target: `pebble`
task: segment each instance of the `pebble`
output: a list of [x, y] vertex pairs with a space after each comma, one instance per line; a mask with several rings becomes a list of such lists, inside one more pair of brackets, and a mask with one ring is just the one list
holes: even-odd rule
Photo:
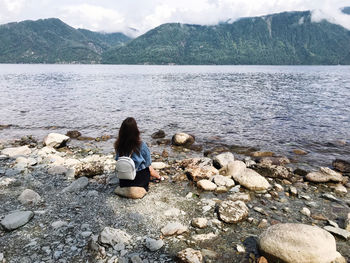
[[201, 229], [206, 228], [208, 224], [208, 220], [205, 218], [194, 218], [191, 223], [193, 227], [196, 227]]
[[67, 225], [69, 224], [65, 221], [64, 221], [59, 220], [54, 222], [50, 225], [55, 229], [57, 229]]
[[341, 202], [341, 200], [340, 200], [332, 195], [333, 194], [325, 193], [327, 194], [322, 194], [321, 197], [328, 200], [335, 202]]
[[130, 258], [130, 259], [132, 263], [143, 263], [142, 259], [137, 255], [135, 255]]
[[71, 183], [70, 185], [65, 188], [64, 188], [62, 192], [73, 192], [78, 191], [85, 188], [88, 184], [89, 182], [87, 177], [81, 177]]
[[297, 187], [291, 186], [290, 185], [290, 190], [289, 188], [290, 193], [294, 195], [295, 197], [298, 193], [298, 192], [296, 188]]
[[331, 220], [327, 220], [328, 224], [331, 226], [336, 227], [334, 228], [339, 228], [338, 224], [335, 222]]
[[161, 239], [157, 240], [150, 238], [146, 238], [145, 245], [146, 243], [146, 246], [149, 250], [153, 252], [153, 251], [157, 251], [158, 250], [164, 246], [164, 241]]
[[264, 209], [260, 207], [254, 207], [253, 209], [257, 212], [263, 215], [269, 215], [265, 212], [267, 211], [264, 211]]
[[240, 245], [237, 245], [236, 248], [237, 252], [241, 253], [245, 253], [245, 251], [246, 251], [244, 247]]
[[308, 217], [312, 216], [311, 215], [311, 213], [309, 209], [305, 207], [303, 207], [301, 211], [300, 209], [300, 213]]
[[164, 236], [179, 235], [183, 233], [188, 231], [188, 228], [180, 223], [178, 222], [171, 222], [166, 225], [166, 226], [161, 229], [161, 231]]
[[0, 253], [0, 262], [4, 261], [4, 257], [3, 253]]
[[18, 199], [23, 205], [30, 204], [35, 204], [41, 201], [41, 198], [39, 194], [34, 191], [30, 189], [25, 189], [18, 198]]

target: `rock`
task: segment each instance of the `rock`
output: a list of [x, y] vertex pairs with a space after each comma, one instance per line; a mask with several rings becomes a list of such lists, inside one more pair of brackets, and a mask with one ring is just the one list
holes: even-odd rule
[[331, 202], [336, 202], [341, 203], [341, 200], [335, 197], [331, 194], [327, 193], [323, 194], [322, 193], [321, 197], [328, 200], [333, 201]]
[[311, 215], [311, 213], [309, 209], [305, 207], [303, 207], [301, 211], [300, 209], [300, 213], [308, 217], [312, 216]]
[[343, 160], [339, 159], [337, 159], [332, 162], [332, 166], [337, 170], [343, 173], [350, 173], [350, 162], [348, 161]]
[[225, 152], [218, 155], [213, 158], [213, 164], [215, 168], [219, 169], [226, 166], [229, 163], [234, 161], [234, 155], [230, 152]]
[[80, 163], [75, 166], [75, 178], [84, 177], [92, 178], [93, 177], [97, 175], [102, 175], [104, 172], [104, 166], [101, 162], [97, 161], [92, 161], [94, 162], [84, 162]]
[[23, 205], [28, 204], [36, 204], [41, 201], [41, 198], [39, 194], [34, 191], [30, 189], [25, 189], [18, 198], [18, 199]]
[[7, 262], [3, 259], [5, 259], [3, 253], [0, 253], [0, 262], [2, 263]]
[[293, 186], [292, 187], [291, 185], [289, 190], [292, 195], [296, 196], [298, 193], [297, 188]]
[[292, 177], [292, 174], [290, 170], [289, 172], [289, 169], [283, 166], [281, 166], [270, 164], [256, 164], [258, 165], [254, 166], [254, 170], [258, 172], [260, 174], [265, 177], [275, 178], [284, 179], [288, 179]]
[[59, 220], [54, 222], [50, 225], [55, 229], [57, 229], [67, 225], [69, 224], [65, 221]]
[[192, 145], [195, 141], [195, 138], [191, 135], [184, 133], [176, 133], [172, 138], [172, 144], [176, 146], [183, 146], [188, 147]]
[[140, 199], [144, 197], [147, 193], [147, 191], [142, 187], [122, 187], [118, 186], [115, 190], [114, 193], [120, 196], [133, 199]]
[[283, 165], [291, 163], [290, 162], [290, 160], [286, 157], [260, 157], [258, 161], [260, 165], [268, 165], [266, 166], [273, 165], [279, 166]]
[[69, 131], [66, 133], [66, 137], [67, 136], [71, 138], [75, 138], [75, 139], [81, 136], [82, 134], [77, 130], [71, 130], [73, 131]]
[[146, 238], [145, 245], [146, 243], [146, 246], [149, 250], [153, 252], [153, 251], [157, 251], [158, 250], [164, 246], [164, 241], [161, 239], [157, 240], [150, 238]]
[[259, 228], [265, 228], [269, 226], [267, 225], [269, 225], [267, 220], [265, 219], [263, 219], [259, 222], [258, 227]]
[[336, 182], [340, 182], [344, 179], [343, 178], [341, 174], [330, 169], [326, 167], [322, 167], [321, 166], [320, 171], [315, 172], [311, 172], [306, 175], [306, 179], [312, 182], [323, 183], [329, 182], [331, 181]]
[[218, 235], [214, 233], [209, 233], [207, 234], [202, 234], [192, 235], [192, 239], [197, 242], [202, 242], [208, 240], [213, 239], [218, 237]]
[[325, 226], [324, 229], [329, 232], [337, 236], [344, 238], [346, 240], [348, 240], [350, 237], [350, 232], [346, 230], [339, 228], [331, 226]]
[[223, 201], [219, 206], [218, 213], [221, 220], [227, 223], [236, 223], [244, 219], [248, 216], [249, 210], [245, 203], [241, 201], [232, 201], [228, 200], [230, 201]]
[[18, 228], [26, 224], [33, 218], [34, 214], [32, 211], [15, 211], [5, 216], [0, 223], [5, 229], [10, 231]]
[[194, 227], [202, 229], [207, 227], [208, 223], [208, 220], [205, 218], [193, 218], [191, 222], [191, 225]]
[[140, 255], [134, 255], [130, 257], [131, 263], [143, 263], [142, 259], [138, 256]]
[[259, 249], [263, 256], [267, 258], [268, 262], [276, 262], [281, 261], [287, 263], [325, 263], [334, 262], [342, 256], [336, 250], [336, 243], [334, 237], [326, 231], [316, 226], [312, 226], [303, 224], [297, 224], [288, 223], [284, 224], [277, 224], [270, 227], [259, 236]]
[[255, 151], [257, 152], [253, 152], [252, 151], [251, 156], [256, 157], [272, 157], [276, 155], [272, 152], [266, 151], [268, 152], [263, 152]]
[[215, 190], [216, 193], [221, 194], [219, 193], [224, 193], [228, 192], [228, 189], [224, 186], [218, 186]]
[[31, 149], [27, 146], [20, 146], [22, 147], [17, 147], [7, 148], [1, 151], [1, 154], [6, 155], [12, 158], [15, 158], [21, 156], [26, 156], [32, 153]]
[[206, 191], [215, 191], [215, 190], [217, 187], [218, 186], [209, 180], [205, 179], [202, 180], [198, 181], [197, 183], [197, 187], [198, 187]]
[[182, 225], [181, 223], [177, 222], [171, 222], [166, 225], [166, 226], [161, 229], [162, 234], [165, 236], [178, 235], [188, 231], [188, 229], [187, 227]]
[[57, 175], [66, 174], [68, 170], [65, 166], [61, 165], [51, 165], [48, 170], [48, 174], [53, 175]]
[[244, 247], [245, 246], [239, 245], [237, 245], [236, 248], [237, 252], [241, 253], [245, 253], [246, 251]]
[[307, 153], [307, 152], [301, 149], [293, 149], [293, 153], [297, 155], [306, 155]]
[[279, 184], [275, 183], [274, 186], [275, 190], [278, 192], [283, 192], [284, 190], [283, 186]]
[[269, 216], [268, 215], [267, 213], [263, 208], [259, 207], [255, 207], [253, 208], [254, 210], [255, 211], [263, 215]]
[[267, 259], [265, 257], [261, 256], [261, 258], [260, 256], [257, 263], [268, 263]]
[[350, 213], [348, 213], [347, 218], [345, 224], [345, 229], [350, 232]]
[[62, 192], [75, 192], [85, 188], [88, 184], [89, 182], [87, 177], [80, 177], [80, 178], [74, 181], [68, 186], [65, 188], [64, 188]]
[[61, 134], [55, 133], [50, 133], [45, 137], [43, 142], [45, 146], [54, 147], [52, 148], [57, 148], [65, 146], [65, 145], [70, 138], [67, 136]]
[[131, 236], [122, 230], [109, 227], [105, 227], [98, 237], [99, 242], [105, 244], [112, 246], [125, 245], [129, 244], [131, 240]]
[[334, 192], [339, 195], [346, 195], [348, 191], [347, 191], [346, 187], [341, 184], [337, 184], [334, 189]]
[[233, 180], [225, 176], [221, 175], [214, 175], [212, 179], [214, 183], [218, 186], [224, 186], [230, 188], [234, 186], [235, 184]]
[[153, 139], [160, 139], [165, 137], [166, 135], [164, 131], [163, 130], [159, 130], [159, 131], [153, 133], [151, 136]]
[[177, 253], [176, 258], [177, 262], [182, 263], [202, 263], [203, 261], [203, 257], [200, 251], [192, 249], [193, 248], [186, 248], [186, 249], [181, 251]]
[[253, 170], [249, 168], [246, 168], [244, 162], [240, 161], [235, 161], [230, 163], [229, 163], [227, 167], [227, 171], [226, 175], [231, 176], [237, 182], [241, 185], [250, 190], [255, 191], [265, 191], [271, 187], [267, 180], [259, 174]]
[[152, 162], [151, 166], [155, 169], [158, 170], [164, 169], [165, 168], [169, 166], [165, 163], [163, 162]]
[[244, 193], [240, 192], [239, 193], [235, 193], [227, 196], [227, 199], [233, 201], [242, 201], [246, 203], [251, 201], [251, 198], [249, 194], [248, 193]]

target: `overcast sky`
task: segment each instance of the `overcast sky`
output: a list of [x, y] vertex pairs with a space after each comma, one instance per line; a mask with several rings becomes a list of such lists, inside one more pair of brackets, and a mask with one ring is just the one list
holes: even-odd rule
[[350, 6], [350, 0], [98, 0], [0, 0], [0, 24], [30, 19], [31, 20], [54, 17], [59, 18], [72, 27], [89, 29], [94, 31], [117, 32], [123, 32], [131, 35], [130, 27], [138, 30], [137, 36], [163, 23], [172, 22], [212, 25], [222, 21], [235, 20], [241, 17], [258, 16], [285, 11], [291, 11], [314, 10], [313, 17], [315, 21], [325, 18], [334, 22], [342, 25], [350, 29], [350, 16], [342, 15], [339, 9], [345, 6]]

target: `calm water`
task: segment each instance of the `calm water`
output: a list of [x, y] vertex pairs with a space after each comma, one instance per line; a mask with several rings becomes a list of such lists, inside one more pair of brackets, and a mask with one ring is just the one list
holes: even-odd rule
[[183, 131], [195, 134], [198, 141], [203, 142], [209, 141], [214, 136], [219, 136], [220, 142], [245, 146], [253, 146], [289, 155], [292, 149], [301, 148], [311, 152], [304, 160], [329, 165], [336, 156], [350, 160], [350, 67], [345, 66], [156, 66], [67, 65], [0, 65], [0, 124], [11, 124], [13, 128], [0, 130], [0, 140], [31, 134], [39, 137], [48, 134], [48, 126], [57, 126], [56, 131], [64, 133], [68, 130], [77, 129], [87, 136], [99, 136], [103, 134], [115, 134], [122, 120], [129, 116], [135, 116], [147, 142], [150, 134], [159, 129], [165, 130], [169, 137], [177, 131]]

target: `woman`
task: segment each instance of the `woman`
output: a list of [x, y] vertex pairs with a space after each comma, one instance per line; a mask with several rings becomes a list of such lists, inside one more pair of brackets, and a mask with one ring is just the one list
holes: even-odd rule
[[160, 180], [161, 178], [151, 165], [151, 157], [150, 152], [146, 144], [140, 140], [140, 133], [135, 118], [129, 117], [123, 121], [119, 130], [118, 137], [114, 144], [116, 155], [116, 161], [121, 156], [130, 156], [134, 162], [136, 171], [136, 176], [134, 180], [128, 180], [120, 179], [120, 185], [115, 191], [116, 194], [127, 197], [132, 198], [141, 198], [148, 192], [149, 181], [153, 178]]

